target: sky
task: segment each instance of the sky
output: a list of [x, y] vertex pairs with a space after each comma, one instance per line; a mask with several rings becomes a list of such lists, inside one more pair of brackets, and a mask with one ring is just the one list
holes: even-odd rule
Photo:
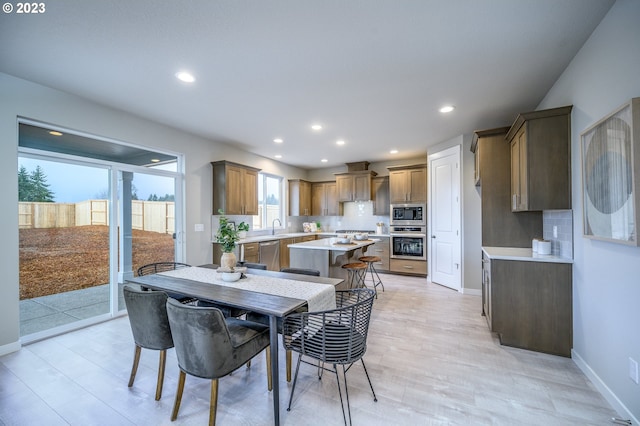
[[[19, 157], [18, 167], [24, 166], [29, 174], [35, 170], [37, 165], [41, 167], [50, 191], [54, 192], [54, 201], [61, 203], [73, 203], [90, 199], [103, 199], [108, 193], [108, 170], [71, 164], [54, 162], [38, 159]], [[167, 194], [174, 194], [173, 178], [135, 173], [133, 184], [139, 199], [146, 200], [150, 194], [155, 194], [161, 197]]]

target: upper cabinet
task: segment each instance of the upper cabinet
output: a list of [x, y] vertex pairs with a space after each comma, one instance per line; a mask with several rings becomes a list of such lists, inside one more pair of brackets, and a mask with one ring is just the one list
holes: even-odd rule
[[482, 246], [503, 247], [530, 247], [532, 238], [542, 236], [542, 212], [522, 212], [515, 214], [511, 211], [510, 160], [510, 147], [505, 142], [505, 137], [510, 127], [475, 131], [470, 150], [475, 154], [476, 166], [476, 173], [483, 188], [479, 192], [481, 199], [481, 214]]
[[372, 179], [373, 208], [373, 214], [377, 216], [388, 216], [390, 213], [389, 188], [389, 179], [387, 175], [383, 177], [376, 177]]
[[311, 215], [316, 216], [337, 216], [342, 214], [337, 196], [337, 185], [335, 181], [329, 181], [325, 182], [315, 182], [311, 183]]
[[306, 216], [311, 215], [311, 183], [300, 179], [293, 180], [289, 180], [289, 216]]
[[571, 209], [570, 122], [572, 106], [564, 107], [519, 114], [505, 137], [510, 145], [511, 167], [511, 208], [513, 212], [526, 211], [559, 210]]
[[427, 167], [425, 163], [421, 165], [389, 167], [389, 189], [390, 203], [427, 202]]
[[218, 210], [222, 210], [227, 215], [258, 215], [258, 177], [259, 169], [227, 161], [218, 161], [211, 163], [213, 167], [213, 215], [218, 214]]
[[364, 171], [350, 172], [336, 175], [336, 182], [339, 202], [358, 201], [368, 201], [372, 199], [371, 184], [372, 178], [378, 174], [375, 172], [366, 170]]

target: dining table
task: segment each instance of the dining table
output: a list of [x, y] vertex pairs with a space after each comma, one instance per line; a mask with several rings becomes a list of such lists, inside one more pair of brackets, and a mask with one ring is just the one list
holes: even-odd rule
[[129, 283], [136, 284], [144, 288], [183, 294], [189, 297], [269, 316], [271, 366], [274, 373], [273, 382], [273, 413], [275, 426], [280, 424], [280, 411], [278, 343], [277, 320], [305, 306], [310, 310], [324, 310], [328, 302], [335, 303], [335, 287], [344, 281], [339, 278], [330, 278], [255, 269], [247, 269], [242, 278], [236, 282], [223, 282], [216, 271], [217, 265], [208, 264], [195, 267], [181, 268], [175, 270], [125, 279]]

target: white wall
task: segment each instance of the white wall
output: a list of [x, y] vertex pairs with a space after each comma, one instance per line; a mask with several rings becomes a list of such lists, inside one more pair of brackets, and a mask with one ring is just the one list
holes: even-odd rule
[[[212, 197], [212, 172], [210, 162], [224, 159], [254, 166], [267, 172], [293, 178], [306, 178], [305, 171], [241, 151], [226, 145], [214, 142], [156, 123], [135, 117], [124, 112], [108, 108], [78, 97], [0, 73], [0, 172], [2, 184], [2, 199], [9, 206], [17, 206], [17, 164], [18, 130], [17, 117], [24, 117], [121, 141], [185, 154], [185, 208], [186, 261], [191, 264], [211, 263], [212, 257], [211, 233]], [[0, 268], [3, 272], [0, 282], [0, 354], [19, 349], [19, 294], [18, 209], [9, 207], [0, 209], [0, 233], [3, 237], [3, 254], [0, 258]], [[194, 232], [195, 223], [205, 224], [205, 232]]]
[[[574, 358], [578, 364], [592, 379], [614, 406], [620, 410], [623, 405], [635, 419], [634, 424], [640, 419], [640, 386], [629, 379], [628, 357], [640, 361], [640, 247], [629, 247], [617, 244], [590, 240], [582, 237], [582, 206], [580, 144], [580, 133], [585, 129], [633, 97], [640, 97], [640, 0], [618, 0], [537, 108], [542, 109], [573, 104], [572, 121], [572, 181], [574, 240], [573, 304], [574, 326]], [[640, 196], [637, 187], [635, 196]]]

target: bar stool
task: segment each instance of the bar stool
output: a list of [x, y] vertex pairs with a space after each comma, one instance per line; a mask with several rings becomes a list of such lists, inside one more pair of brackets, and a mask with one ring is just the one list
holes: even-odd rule
[[378, 256], [361, 256], [358, 260], [367, 264], [367, 269], [363, 275], [363, 284], [366, 280], [367, 271], [369, 272], [374, 290], [377, 299], [377, 286], [381, 286], [384, 293], [384, 286], [374, 266], [374, 262], [380, 262], [381, 258]]
[[348, 275], [347, 277], [348, 289], [358, 288], [362, 287], [366, 287], [364, 280], [365, 275], [368, 267], [366, 263], [362, 262], [355, 262], [342, 265], [341, 267], [347, 271]]

